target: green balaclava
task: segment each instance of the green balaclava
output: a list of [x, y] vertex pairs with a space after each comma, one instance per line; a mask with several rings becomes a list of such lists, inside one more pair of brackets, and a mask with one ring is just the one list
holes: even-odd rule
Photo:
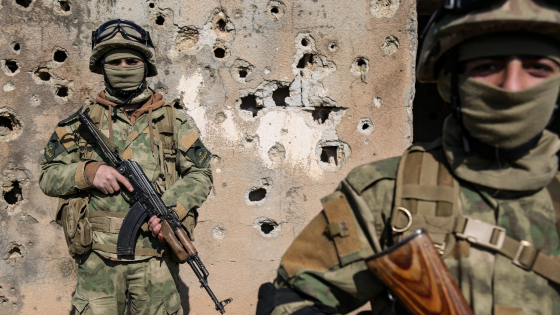
[[[560, 74], [521, 91], [511, 92], [459, 74], [457, 85], [460, 113], [447, 118], [444, 128], [443, 145], [446, 157], [455, 175], [464, 180], [497, 190], [522, 191], [535, 190], [544, 187], [556, 174], [558, 167], [558, 160], [556, 156], [560, 143], [558, 137], [545, 129], [553, 114], [560, 90]], [[482, 36], [461, 44], [458, 49], [458, 63], [480, 58], [508, 56], [528, 56], [547, 57], [560, 64], [560, 43], [549, 37], [520, 33], [513, 35], [501, 33]], [[438, 88], [441, 96], [446, 102], [451, 103], [451, 89], [452, 74], [442, 70], [438, 78]], [[474, 154], [465, 151], [465, 131], [470, 138], [467, 142], [473, 146], [473, 138], [486, 147], [477, 147]]]
[[127, 103], [138, 103], [146, 100], [151, 96], [151, 92], [145, 82], [145, 70], [146, 64], [131, 66], [113, 66], [107, 63], [112, 61], [124, 58], [136, 58], [144, 61], [145, 59], [143, 54], [135, 49], [125, 48], [120, 48], [109, 51], [105, 54], [103, 68], [105, 74], [106, 86], [106, 98], [111, 101], [118, 104], [122, 104], [126, 102], [128, 97], [118, 95], [114, 90], [119, 89], [125, 91], [135, 91], [144, 82], [143, 89]]
[[[506, 150], [518, 148], [539, 136], [551, 119], [560, 89], [560, 76], [556, 76], [529, 88], [515, 92], [510, 92], [500, 88], [463, 75], [458, 76], [459, 94], [462, 122], [464, 127], [472, 137], [492, 147]], [[505, 56], [530, 56], [547, 57], [560, 64], [560, 42], [534, 34], [502, 34], [498, 33], [475, 38], [460, 45], [459, 50], [459, 62], [482, 58]], [[443, 74], [438, 79], [438, 86], [440, 93], [445, 100], [449, 103], [451, 92], [451, 74]]]

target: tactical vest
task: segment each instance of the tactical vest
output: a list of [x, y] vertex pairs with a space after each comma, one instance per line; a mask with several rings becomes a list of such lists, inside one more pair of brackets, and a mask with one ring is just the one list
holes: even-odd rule
[[[162, 108], [165, 112], [162, 119], [158, 120], [154, 125], [155, 133], [159, 135], [157, 145], [159, 149], [160, 171], [164, 176], [159, 176], [154, 184], [156, 191], [161, 195], [177, 181], [177, 167], [178, 163], [177, 156], [177, 142], [176, 119], [175, 108], [169, 104], [165, 104]], [[88, 211], [88, 217], [93, 231], [98, 231], [112, 233], [118, 233], [125, 217], [127, 213], [120, 213], [101, 211]], [[101, 130], [101, 124], [107, 109], [101, 105], [96, 103], [89, 106], [91, 119]], [[89, 143], [84, 139], [80, 137], [78, 144], [81, 160], [91, 160], [94, 155], [94, 148], [95, 144]], [[135, 248], [135, 254], [143, 256], [154, 256], [159, 257], [168, 255], [164, 249]], [[99, 250], [107, 252], [116, 253], [116, 246], [104, 244], [93, 244], [92, 249]], [[188, 213], [182, 209], [178, 209], [179, 219], [183, 220]], [[191, 137], [193, 143], [186, 144], [189, 148], [199, 137]], [[147, 223], [143, 223], [142, 230], [147, 231], [148, 229]], [[126, 158], [126, 149], [122, 154], [123, 158]]]
[[[414, 146], [407, 150], [402, 157], [397, 173], [392, 215], [390, 221], [393, 239], [395, 243], [410, 235], [420, 228], [426, 229], [443, 258], [451, 255], [460, 256], [460, 251], [464, 251], [467, 246], [474, 245], [505, 256], [512, 260], [513, 264], [526, 270], [531, 270], [543, 277], [556, 283], [560, 283], [560, 262], [536, 250], [532, 244], [524, 240], [516, 240], [507, 236], [504, 228], [487, 223], [483, 221], [472, 219], [462, 215], [459, 208], [459, 191], [460, 185], [456, 178], [449, 172], [441, 145], [441, 139], [430, 144]], [[560, 236], [560, 175], [557, 175], [547, 187], [556, 211], [557, 221], [557, 228]], [[483, 200], [485, 194], [479, 194]]]

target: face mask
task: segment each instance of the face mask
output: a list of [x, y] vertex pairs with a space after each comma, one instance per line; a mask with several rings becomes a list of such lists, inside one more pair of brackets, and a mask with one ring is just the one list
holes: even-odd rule
[[556, 76], [529, 88], [516, 92], [510, 92], [494, 86], [460, 75], [459, 80], [459, 95], [463, 124], [471, 136], [486, 144], [497, 148], [508, 149], [516, 148], [528, 142], [542, 132], [550, 121], [558, 98], [560, 87], [560, 75]]
[[142, 82], [144, 78], [144, 71], [145, 66], [144, 64], [132, 66], [116, 66], [105, 64], [104, 67], [106, 77], [112, 87], [116, 89], [121, 89], [125, 91], [132, 91], [136, 89]]

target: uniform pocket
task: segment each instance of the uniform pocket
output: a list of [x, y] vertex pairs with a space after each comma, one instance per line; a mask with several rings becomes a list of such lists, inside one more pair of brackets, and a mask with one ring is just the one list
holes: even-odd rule
[[164, 303], [166, 314], [175, 315], [181, 315], [183, 314], [181, 304], [180, 294], [177, 292], [171, 295]]
[[78, 314], [83, 315], [91, 314], [91, 310], [89, 306], [89, 300], [83, 297], [77, 292], [73, 295], [71, 302], [71, 303], [78, 313]]
[[72, 257], [76, 259], [90, 251], [92, 244], [92, 232], [91, 225], [88, 218], [87, 199], [88, 198], [76, 197], [60, 203], [61, 221], [64, 230], [69, 252]]

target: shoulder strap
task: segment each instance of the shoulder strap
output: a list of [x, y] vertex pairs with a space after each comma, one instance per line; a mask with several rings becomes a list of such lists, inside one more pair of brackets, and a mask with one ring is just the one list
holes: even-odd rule
[[454, 219], [459, 213], [459, 184], [451, 174], [446, 166], [441, 148], [441, 138], [431, 143], [413, 146], [406, 151], [402, 157], [397, 174], [394, 202], [391, 218], [391, 228], [396, 242], [400, 241], [411, 234], [420, 227], [427, 230], [437, 248], [443, 253], [446, 248], [452, 249], [454, 244], [450, 244], [454, 239], [451, 234], [453, 229]]
[[555, 177], [552, 180], [547, 186], [546, 188], [548, 192], [550, 195], [556, 215], [557, 222], [556, 220], [556, 222], [557, 230], [560, 237], [560, 177], [560, 173], [557, 173]]
[[90, 116], [92, 121], [99, 127], [97, 128], [101, 128], [101, 124], [103, 119], [104, 111], [105, 113], [105, 108], [101, 105], [95, 103], [91, 105], [91, 112]]
[[169, 189], [177, 180], [177, 172], [176, 168], [177, 162], [177, 144], [176, 119], [175, 108], [170, 104], [166, 104], [162, 107], [165, 112], [163, 118], [158, 121], [155, 125], [158, 133], [160, 136], [160, 165], [162, 166], [162, 170], [165, 176], [165, 190]]

